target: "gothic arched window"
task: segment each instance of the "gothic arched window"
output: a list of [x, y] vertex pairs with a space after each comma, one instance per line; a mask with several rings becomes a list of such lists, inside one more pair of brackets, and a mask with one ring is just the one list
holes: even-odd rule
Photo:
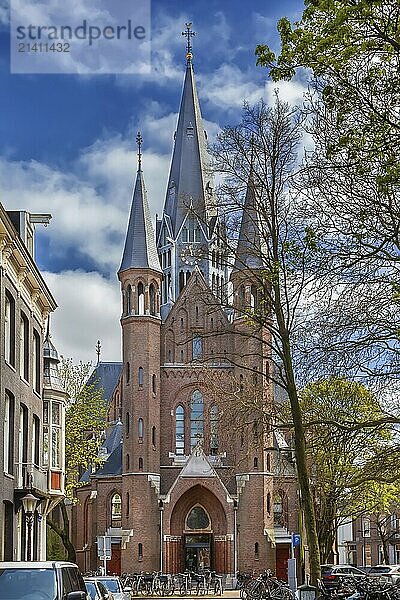
[[199, 390], [195, 390], [192, 394], [191, 401], [191, 417], [190, 415], [191, 424], [190, 432], [191, 438], [191, 450], [195, 447], [199, 440], [203, 439], [204, 431], [204, 407], [203, 396]]
[[155, 316], [156, 312], [156, 301], [155, 288], [153, 284], [151, 284], [149, 288], [150, 309], [150, 314], [154, 316]]
[[183, 406], [179, 405], [176, 409], [175, 414], [175, 451], [176, 455], [184, 455], [185, 438], [184, 425], [184, 410]]
[[138, 290], [138, 294], [137, 303], [138, 301], [137, 311], [139, 315], [143, 315], [145, 311], [144, 292], [144, 286], [142, 282], [139, 282], [137, 290]]
[[192, 508], [188, 514], [186, 520], [186, 525], [187, 529], [196, 530], [204, 530], [210, 528], [210, 519], [207, 513], [203, 507], [199, 505]]
[[130, 283], [127, 287], [126, 294], [126, 314], [129, 315], [131, 314], [131, 310], [132, 306], [131, 307], [132, 293], [132, 289]]
[[138, 423], [138, 437], [141, 439], [143, 439], [143, 434], [144, 430], [143, 419], [141, 418], [139, 418]]
[[141, 367], [139, 367], [138, 374], [138, 382], [139, 386], [143, 386], [143, 368]]
[[121, 497], [118, 493], [116, 493], [112, 496], [111, 501], [111, 516], [112, 520], [116, 520], [121, 519], [122, 506], [122, 502]]
[[218, 442], [218, 405], [213, 405], [210, 410], [210, 454], [215, 456], [218, 452], [219, 443]]

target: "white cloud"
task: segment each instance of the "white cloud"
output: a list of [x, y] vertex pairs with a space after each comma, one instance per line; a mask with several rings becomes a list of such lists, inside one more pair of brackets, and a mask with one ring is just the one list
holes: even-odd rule
[[302, 106], [304, 102], [304, 95], [307, 91], [307, 87], [300, 80], [293, 80], [289, 81], [284, 81], [276, 82], [268, 81], [265, 87], [265, 96], [266, 102], [270, 105], [274, 105], [274, 99], [275, 91], [278, 90], [280, 99], [283, 101], [287, 102], [291, 105]]
[[201, 85], [199, 88], [199, 94], [203, 100], [207, 101], [220, 108], [227, 110], [237, 109], [242, 106], [244, 100], [253, 103], [257, 102], [264, 94], [264, 86], [255, 82], [254, 72], [245, 72], [241, 70], [235, 65], [224, 63], [211, 74], [203, 75], [198, 78]]
[[97, 340], [101, 340], [101, 361], [120, 361], [121, 351], [121, 333], [119, 321], [120, 315], [120, 290], [117, 278], [109, 280], [95, 272], [71, 271], [65, 271], [60, 273], [43, 272], [43, 275], [60, 306], [51, 317], [51, 330], [54, 343], [60, 355], [73, 358], [75, 363], [96, 360], [95, 347]]

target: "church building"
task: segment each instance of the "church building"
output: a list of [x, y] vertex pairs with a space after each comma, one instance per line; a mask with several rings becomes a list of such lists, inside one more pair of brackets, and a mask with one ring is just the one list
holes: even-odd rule
[[297, 531], [296, 511], [293, 507], [294, 472], [288, 463], [278, 482], [274, 469], [277, 446], [286, 442], [271, 431], [257, 436], [257, 422], [242, 430], [226, 409], [224, 393], [236, 380], [240, 390], [251, 369], [252, 378], [265, 393], [266, 402], [271, 402], [273, 391], [268, 378], [270, 358], [264, 332], [251, 335], [251, 326], [242, 309], [257, 302], [257, 290], [251, 275], [262, 266], [260, 258], [252, 257], [249, 247], [260, 243], [252, 207], [251, 181], [247, 190], [235, 259], [228, 259], [225, 242], [225, 225], [218, 211], [204, 129], [195, 81], [191, 43], [192, 30], [187, 26], [186, 70], [163, 212], [154, 231], [145, 188], [145, 166], [142, 162], [142, 139], [138, 133], [139, 161], [119, 275], [122, 299], [122, 368], [110, 401], [111, 429], [102, 449], [105, 461], [99, 470], [87, 477], [76, 493], [78, 502], [73, 509], [73, 537], [79, 565], [83, 572], [100, 566], [96, 542], [98, 536], [107, 536], [111, 542], [111, 559], [107, 564], [107, 572], [161, 571], [171, 573], [208, 568], [224, 574], [272, 568], [284, 577], [290, 550], [290, 532]]

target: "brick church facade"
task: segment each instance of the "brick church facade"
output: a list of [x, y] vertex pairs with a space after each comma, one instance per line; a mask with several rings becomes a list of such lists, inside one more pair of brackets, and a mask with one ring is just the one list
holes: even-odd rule
[[254, 444], [254, 425], [239, 429], [231, 415], [229, 424], [222, 396], [234, 380], [242, 387], [250, 368], [268, 403], [272, 402], [272, 384], [268, 381], [269, 359], [264, 331], [253, 335], [242, 308], [258, 302], [251, 275], [262, 266], [259, 257], [252, 257], [249, 248], [259, 242], [251, 202], [251, 181], [246, 196], [235, 259], [229, 267], [224, 241], [224, 224], [217, 211], [204, 130], [189, 47], [183, 88], [164, 209], [154, 232], [146, 194], [139, 135], [139, 162], [121, 265], [118, 273], [122, 297], [122, 367], [110, 400], [110, 430], [102, 449], [105, 462], [97, 472], [85, 476], [77, 493], [78, 502], [73, 509], [73, 536], [80, 568], [85, 571], [98, 568], [96, 536], [108, 535], [113, 545], [107, 572], [163, 571], [169, 573], [209, 568], [224, 574], [271, 568], [284, 578], [290, 550], [290, 533], [298, 530], [294, 471], [289, 459], [277, 472], [277, 458], [285, 444], [284, 438], [272, 432], [262, 433]]

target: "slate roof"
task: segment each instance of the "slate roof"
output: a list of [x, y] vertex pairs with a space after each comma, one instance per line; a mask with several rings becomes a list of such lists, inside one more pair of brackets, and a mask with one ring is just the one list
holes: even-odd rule
[[119, 272], [132, 268], [149, 268], [161, 272], [155, 241], [155, 237], [147, 197], [143, 173], [140, 168], [137, 173], [136, 183], [134, 188], [124, 250]]
[[104, 464], [100, 469], [96, 471], [95, 475], [97, 476], [118, 475], [122, 475], [122, 444], [120, 443], [114, 450]]
[[94, 369], [88, 380], [87, 384], [90, 385], [94, 383], [97, 389], [103, 389], [103, 396], [108, 403], [116, 386], [122, 369], [122, 362], [99, 362], [97, 366]]
[[178, 233], [191, 202], [195, 213], [202, 222], [208, 222], [215, 213], [215, 200], [212, 190], [212, 180], [209, 165], [206, 136], [202, 121], [201, 112], [196, 87], [192, 64], [190, 60], [187, 65], [176, 133], [164, 208], [164, 214], [170, 215], [174, 236]]
[[242, 217], [238, 242], [235, 255], [235, 259], [232, 272], [241, 271], [246, 268], [253, 270], [264, 268], [262, 257], [262, 246], [260, 237], [259, 220], [256, 205], [252, 176], [250, 175], [247, 188]]

